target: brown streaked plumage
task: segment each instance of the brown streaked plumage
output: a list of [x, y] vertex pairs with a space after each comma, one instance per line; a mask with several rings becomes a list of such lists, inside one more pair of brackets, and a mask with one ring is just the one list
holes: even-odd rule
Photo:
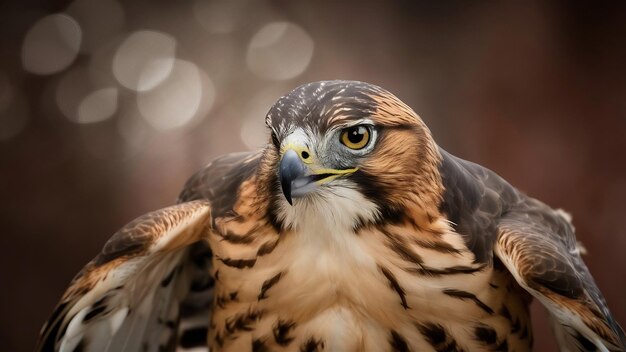
[[579, 255], [572, 224], [565, 214], [521, 193], [496, 174], [480, 166], [454, 157], [437, 146], [422, 120], [406, 105], [384, 89], [363, 82], [329, 81], [303, 85], [280, 99], [265, 117], [273, 136], [262, 152], [231, 154], [216, 160], [188, 180], [177, 205], [139, 218], [113, 236], [98, 256], [75, 279], [42, 332], [39, 350], [171, 350], [204, 347], [217, 351], [527, 351], [533, 347], [528, 306], [534, 295], [546, 306], [553, 317], [556, 335], [563, 350], [623, 351], [626, 340]]
[[[205, 237], [211, 215], [209, 202], [198, 200], [177, 205], [141, 216], [124, 227], [109, 240], [100, 254], [92, 261], [75, 277], [52, 316], [43, 328], [38, 349], [47, 351], [58, 350], [71, 350], [83, 348], [89, 339], [96, 338], [107, 330], [114, 335], [122, 327], [133, 330], [124, 322], [132, 320], [129, 316], [133, 308], [133, 299], [141, 299], [147, 291], [153, 290], [152, 283], [143, 281], [154, 279], [156, 286], [167, 287], [171, 285], [174, 276], [180, 276], [183, 268], [178, 262], [189, 245]], [[110, 341], [98, 341], [93, 345], [96, 349], [105, 347]], [[163, 323], [165, 329], [170, 337], [172, 328]], [[97, 327], [104, 320], [108, 326]], [[170, 308], [165, 305], [154, 311]], [[127, 347], [139, 346], [136, 342]], [[113, 344], [111, 348], [121, 347]]]

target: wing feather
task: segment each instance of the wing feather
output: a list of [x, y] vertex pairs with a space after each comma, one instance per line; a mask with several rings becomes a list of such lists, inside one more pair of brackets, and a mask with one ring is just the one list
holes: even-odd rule
[[563, 350], [579, 351], [594, 350], [624, 350], [626, 342], [623, 331], [612, 317], [602, 296], [580, 255], [581, 248], [576, 239], [570, 217], [563, 211], [554, 209], [521, 193], [495, 173], [481, 166], [455, 157], [440, 149], [442, 160], [440, 170], [445, 190], [442, 199], [441, 209], [465, 240], [467, 246], [475, 254], [476, 262], [492, 262], [494, 254], [502, 261], [521, 286], [540, 300], [550, 311], [558, 341]]
[[569, 220], [560, 213], [535, 200], [527, 199], [509, 211], [498, 223], [498, 235], [494, 251], [521, 286], [537, 298], [550, 312], [557, 337], [562, 349], [584, 351], [590, 350], [609, 351], [624, 351], [626, 342], [622, 329], [612, 317], [607, 307], [606, 303], [581, 257], [574, 234], [574, 229]]
[[[219, 158], [194, 175], [187, 183], [178, 200], [179, 204], [146, 214], [134, 220], [115, 233], [95, 258], [74, 278], [52, 315], [42, 329], [37, 351], [137, 351], [175, 350], [200, 346], [206, 349], [206, 340], [198, 339], [200, 329], [208, 329], [214, 282], [210, 270], [212, 253], [205, 239], [211, 229], [214, 216], [228, 213], [236, 202], [239, 185], [254, 173], [258, 165], [259, 154], [239, 153]], [[186, 337], [190, 331], [194, 333], [193, 341]]]
[[[165, 316], [168, 305], [163, 302], [174, 302], [171, 296], [184, 293], [167, 287], [173, 286], [166, 281], [174, 282], [173, 277], [184, 272], [179, 264], [181, 257], [185, 254], [187, 245], [202, 240], [206, 235], [211, 216], [210, 207], [207, 201], [193, 201], [166, 208], [141, 216], [118, 231], [105, 246], [103, 251], [82, 270], [72, 282], [50, 320], [43, 328], [38, 350], [74, 351], [79, 345], [83, 350], [118, 350], [128, 344], [131, 336], [143, 336], [153, 320], [149, 319], [154, 315]], [[159, 307], [153, 313], [149, 308], [154, 306]]]

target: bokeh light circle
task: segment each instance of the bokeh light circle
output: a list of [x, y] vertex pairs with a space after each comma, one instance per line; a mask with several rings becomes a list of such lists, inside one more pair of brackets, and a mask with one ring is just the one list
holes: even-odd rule
[[249, 43], [246, 58], [249, 69], [259, 77], [274, 80], [284, 80], [293, 78], [303, 73], [310, 63], [313, 55], [314, 47], [314, 43], [311, 37], [298, 25], [288, 22], [273, 22], [262, 27], [253, 37]]
[[171, 35], [155, 31], [142, 30], [132, 33], [118, 48], [113, 60], [113, 73], [118, 82], [127, 88], [138, 91], [144, 91], [152, 89], [168, 78], [173, 68], [175, 58], [176, 40]]
[[82, 34], [79, 24], [71, 17], [66, 14], [53, 14], [42, 18], [33, 25], [26, 34], [22, 47], [22, 62], [24, 70], [37, 74], [46, 75], [56, 73], [69, 67], [76, 58], [80, 49]]
[[176, 59], [173, 63], [171, 72], [168, 78], [157, 87], [149, 91], [142, 92], [138, 95], [137, 100], [139, 111], [146, 121], [154, 128], [158, 130], [166, 130], [178, 128], [189, 124], [195, 117], [204, 115], [212, 105], [215, 95], [214, 85], [207, 75], [193, 63], [187, 61]]
[[98, 89], [86, 96], [78, 106], [77, 117], [77, 122], [82, 123], [93, 123], [105, 120], [112, 116], [117, 111], [118, 97], [118, 89], [114, 87]]

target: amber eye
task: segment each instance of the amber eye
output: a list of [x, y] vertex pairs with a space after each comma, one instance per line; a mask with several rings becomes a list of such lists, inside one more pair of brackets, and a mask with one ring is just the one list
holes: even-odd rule
[[358, 125], [347, 128], [342, 131], [340, 139], [342, 144], [346, 146], [351, 149], [358, 150], [364, 148], [368, 143], [370, 139], [370, 130], [368, 126]]

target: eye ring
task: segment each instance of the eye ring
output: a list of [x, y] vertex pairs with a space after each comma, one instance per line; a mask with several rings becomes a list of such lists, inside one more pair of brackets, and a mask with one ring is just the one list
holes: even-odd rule
[[357, 125], [343, 129], [340, 135], [340, 139], [341, 143], [350, 149], [355, 150], [359, 150], [365, 148], [371, 140], [371, 127], [366, 125]]

